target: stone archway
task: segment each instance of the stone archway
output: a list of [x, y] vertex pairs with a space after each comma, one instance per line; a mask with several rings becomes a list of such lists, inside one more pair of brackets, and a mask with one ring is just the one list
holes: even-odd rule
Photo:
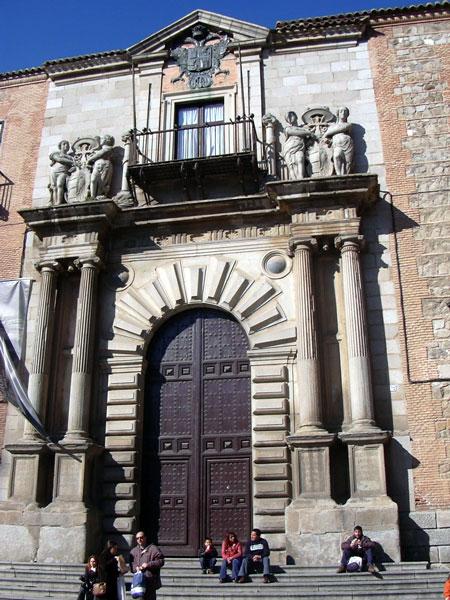
[[296, 328], [287, 318], [281, 304], [282, 292], [277, 283], [263, 276], [253, 277], [240, 268], [237, 261], [223, 257], [188, 257], [156, 266], [145, 281], [137, 282], [118, 296], [113, 327], [114, 337], [106, 342], [111, 357], [107, 359], [108, 385], [105, 447], [109, 455], [104, 467], [105, 493], [105, 534], [119, 533], [127, 543], [132, 543], [132, 534], [140, 525], [138, 503], [140, 485], [141, 433], [146, 349], [161, 326], [173, 316], [187, 308], [204, 307], [218, 308], [234, 316], [247, 334], [250, 348], [248, 354], [251, 377], [252, 444], [251, 451], [253, 467], [253, 526], [268, 528], [273, 532], [272, 548], [284, 550], [284, 511], [289, 499], [290, 474], [288, 453], [285, 438], [289, 431], [290, 385], [293, 358], [295, 354]]

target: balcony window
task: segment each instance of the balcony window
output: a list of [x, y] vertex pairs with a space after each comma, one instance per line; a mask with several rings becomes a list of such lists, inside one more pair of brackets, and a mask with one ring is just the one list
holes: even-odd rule
[[217, 102], [193, 106], [180, 106], [177, 111], [176, 120], [177, 118], [176, 160], [182, 160], [196, 158], [205, 158], [213, 156], [218, 156], [226, 154], [224, 128], [224, 107], [223, 102]]

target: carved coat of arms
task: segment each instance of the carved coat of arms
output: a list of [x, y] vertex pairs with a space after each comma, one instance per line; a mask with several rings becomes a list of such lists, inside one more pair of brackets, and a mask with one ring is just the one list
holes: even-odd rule
[[[184, 44], [190, 44], [189, 47], [180, 46], [171, 51], [171, 57], [175, 59], [180, 69], [180, 74], [176, 77], [172, 79], [172, 83], [183, 80], [186, 75], [190, 89], [205, 88], [211, 86], [213, 81], [214, 76], [220, 73], [227, 75], [229, 71], [220, 69], [220, 61], [226, 54], [229, 42], [228, 36], [221, 36], [215, 33], [209, 32], [200, 24], [192, 28], [192, 36], [187, 37], [184, 41]], [[206, 44], [211, 40], [218, 40], [218, 42], [213, 44]]]

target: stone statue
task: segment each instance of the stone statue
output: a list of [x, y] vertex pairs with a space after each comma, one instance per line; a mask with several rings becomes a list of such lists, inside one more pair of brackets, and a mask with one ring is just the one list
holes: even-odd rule
[[334, 170], [336, 175], [345, 175], [350, 173], [352, 167], [354, 151], [354, 143], [350, 134], [351, 130], [351, 124], [347, 122], [350, 110], [346, 107], [339, 107], [337, 110], [337, 122], [330, 124], [326, 132], [324, 133], [323, 138], [326, 144], [331, 145]]
[[103, 198], [108, 196], [112, 179], [113, 169], [112, 157], [115, 143], [114, 137], [110, 135], [105, 135], [101, 141], [100, 147], [94, 151], [87, 161], [87, 165], [92, 167], [92, 172], [90, 182], [90, 193], [91, 199]]
[[283, 145], [282, 154], [288, 168], [289, 179], [302, 179], [307, 176], [306, 161], [307, 142], [315, 138], [314, 133], [306, 127], [298, 126], [298, 119], [295, 112], [289, 111], [286, 115], [285, 119], [289, 126], [284, 128], [284, 132], [286, 139]]
[[58, 145], [58, 151], [52, 152], [49, 157], [51, 162], [50, 169], [49, 185], [50, 195], [50, 204], [56, 206], [66, 203], [67, 199], [67, 182], [71, 173], [76, 170], [73, 156], [69, 154], [70, 144], [67, 140], [62, 140]]

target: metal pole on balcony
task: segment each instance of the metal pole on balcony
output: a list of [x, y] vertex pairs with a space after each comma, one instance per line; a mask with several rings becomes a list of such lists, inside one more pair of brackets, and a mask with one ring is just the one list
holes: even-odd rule
[[244, 122], [243, 126], [244, 142], [244, 149], [246, 148], [247, 144], [245, 117], [246, 113], [245, 102], [244, 81], [243, 76], [242, 60], [241, 47], [239, 43], [238, 48], [239, 59], [240, 71], [240, 79], [241, 97], [241, 101], [243, 113]]

